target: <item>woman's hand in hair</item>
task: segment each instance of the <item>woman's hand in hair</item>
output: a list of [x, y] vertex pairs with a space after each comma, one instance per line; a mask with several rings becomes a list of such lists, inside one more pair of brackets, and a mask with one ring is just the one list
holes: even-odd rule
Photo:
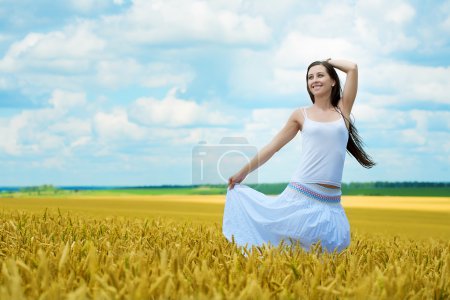
[[340, 105], [342, 111], [347, 118], [349, 117], [357, 94], [358, 84], [358, 67], [356, 63], [349, 61], [345, 60], [327, 59], [326, 61], [334, 67], [345, 73], [346, 73], [346, 78], [344, 87], [342, 93], [342, 97]]

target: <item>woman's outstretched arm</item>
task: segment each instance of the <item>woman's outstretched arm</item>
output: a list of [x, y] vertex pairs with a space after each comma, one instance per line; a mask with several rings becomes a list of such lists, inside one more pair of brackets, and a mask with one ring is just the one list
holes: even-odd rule
[[300, 129], [300, 123], [298, 119], [298, 110], [293, 112], [285, 125], [278, 134], [274, 137], [270, 143], [265, 146], [253, 157], [251, 161], [244, 166], [241, 170], [234, 175], [229, 178], [228, 185], [230, 189], [233, 189], [234, 185], [243, 181], [247, 175], [262, 165], [266, 162], [278, 151], [285, 145], [294, 138], [297, 133]]
[[349, 117], [356, 97], [358, 85], [358, 69], [357, 64], [346, 60], [328, 59], [327, 61], [334, 67], [340, 70], [346, 74], [346, 78], [341, 101], [341, 108], [346, 117]]

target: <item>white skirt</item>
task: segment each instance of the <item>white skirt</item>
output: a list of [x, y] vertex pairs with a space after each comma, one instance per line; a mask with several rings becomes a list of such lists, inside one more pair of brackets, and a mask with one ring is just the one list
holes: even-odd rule
[[322, 248], [328, 251], [341, 251], [350, 245], [350, 226], [344, 210], [340, 202], [341, 194], [341, 189], [327, 188], [317, 184], [291, 182], [280, 195], [271, 197], [257, 191], [245, 185], [238, 184], [231, 190], [227, 191], [223, 222], [223, 233], [230, 242], [233, 236], [237, 245], [250, 247], [248, 246], [270, 243], [277, 246], [283, 239], [289, 245], [291, 241], [298, 241], [307, 252], [313, 244], [320, 242]]

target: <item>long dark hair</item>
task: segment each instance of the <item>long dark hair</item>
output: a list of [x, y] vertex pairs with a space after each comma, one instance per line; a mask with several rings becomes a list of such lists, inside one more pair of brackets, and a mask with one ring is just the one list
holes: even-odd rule
[[[376, 164], [366, 152], [363, 148], [364, 143], [359, 135], [357, 128], [354, 126], [353, 122], [350, 118], [346, 118], [338, 106], [339, 101], [342, 96], [341, 84], [338, 75], [336, 71], [332, 65], [325, 61], [315, 61], [308, 66], [306, 77], [306, 81], [308, 82], [308, 75], [310, 68], [317, 65], [321, 65], [326, 68], [327, 72], [330, 76], [335, 82], [335, 84], [332, 88], [331, 95], [331, 103], [335, 110], [341, 114], [343, 118], [347, 121], [349, 125], [348, 129], [349, 137], [346, 148], [348, 153], [352, 155], [363, 167], [367, 168], [371, 168]], [[309, 87], [307, 83], [307, 89], [311, 99], [314, 104], [314, 96], [309, 89]]]

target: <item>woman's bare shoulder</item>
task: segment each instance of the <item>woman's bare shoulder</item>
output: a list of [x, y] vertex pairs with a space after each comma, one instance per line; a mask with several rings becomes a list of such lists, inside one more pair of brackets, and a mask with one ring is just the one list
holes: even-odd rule
[[308, 108], [306, 107], [301, 107], [294, 109], [291, 114], [290, 119], [298, 123], [300, 131], [302, 129], [304, 121], [304, 109]]

